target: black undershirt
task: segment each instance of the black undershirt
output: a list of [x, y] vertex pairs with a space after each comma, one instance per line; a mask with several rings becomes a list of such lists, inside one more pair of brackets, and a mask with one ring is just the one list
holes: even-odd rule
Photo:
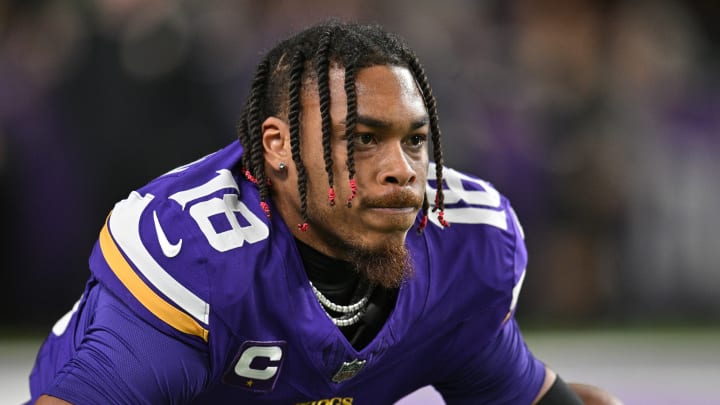
[[[351, 263], [329, 257], [321, 253], [302, 242], [295, 239], [300, 254], [309, 279], [318, 290], [333, 303], [340, 305], [348, 305], [358, 301], [366, 293], [368, 286], [367, 281], [361, 278]], [[376, 286], [363, 315], [356, 324], [339, 328], [347, 339], [356, 350], [361, 350], [377, 335], [394, 307], [398, 289], [389, 290]], [[330, 310], [330, 314], [336, 317], [340, 316]]]

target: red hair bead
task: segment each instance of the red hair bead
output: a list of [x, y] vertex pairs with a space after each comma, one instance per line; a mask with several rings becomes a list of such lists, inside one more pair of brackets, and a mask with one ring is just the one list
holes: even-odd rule
[[423, 215], [419, 225], [417, 229], [418, 234], [421, 234], [426, 227], [427, 225], [428, 220], [428, 216], [424, 214]]
[[265, 214], [269, 219], [271, 216], [271, 212], [269, 206], [265, 201], [261, 201], [260, 204], [260, 205], [265, 213]]
[[450, 226], [449, 222], [447, 222], [444, 218], [444, 211], [440, 211], [438, 214], [438, 219], [441, 225], [446, 228]]
[[353, 178], [349, 180], [349, 184], [350, 190], [351, 192], [349, 198], [348, 196], [347, 205], [349, 207], [353, 206], [352, 205], [351, 201], [353, 200], [357, 192], [357, 184], [356, 180]]
[[328, 193], [328, 197], [330, 205], [333, 206], [335, 205], [335, 201], [336, 197], [335, 192], [333, 187], [330, 187]]
[[256, 184], [258, 183], [257, 179], [255, 178], [247, 168], [243, 168], [243, 173], [247, 179], [248, 180], [253, 183]]

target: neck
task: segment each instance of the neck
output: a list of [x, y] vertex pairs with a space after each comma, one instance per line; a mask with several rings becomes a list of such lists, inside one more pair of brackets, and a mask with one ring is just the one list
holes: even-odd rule
[[360, 278], [352, 263], [330, 257], [318, 251], [296, 238], [295, 240], [307, 274], [313, 285], [327, 297], [338, 304], [345, 305], [351, 301], [356, 291]]

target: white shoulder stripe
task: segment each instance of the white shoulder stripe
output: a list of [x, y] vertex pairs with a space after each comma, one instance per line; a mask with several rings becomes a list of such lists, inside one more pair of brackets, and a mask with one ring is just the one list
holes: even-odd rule
[[110, 217], [108, 225], [111, 234], [120, 248], [130, 261], [151, 284], [185, 311], [196, 319], [207, 325], [209, 321], [209, 304], [196, 295], [176, 280], [158, 263], [154, 259], [142, 243], [139, 231], [139, 226], [141, 215], [154, 197], [151, 193], [143, 196], [133, 191], [127, 199], [117, 203]]
[[520, 278], [514, 287], [512, 291], [512, 299], [510, 307], [510, 311], [514, 310], [517, 304], [520, 292], [521, 289], [523, 284], [526, 272], [524, 269], [520, 277]]
[[[507, 231], [507, 217], [505, 211], [498, 211], [493, 209], [472, 207], [465, 207], [461, 208], [445, 208], [445, 219], [451, 224], [455, 223], [474, 224], [487, 224]], [[428, 219], [432, 222], [441, 227], [440, 223], [436, 216], [437, 215], [429, 215]]]

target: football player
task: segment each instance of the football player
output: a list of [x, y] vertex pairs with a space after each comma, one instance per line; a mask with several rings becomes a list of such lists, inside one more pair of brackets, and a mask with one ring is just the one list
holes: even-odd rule
[[30, 379], [32, 398], [38, 404], [92, 403], [145, 404], [175, 403], [390, 404], [424, 386], [433, 385], [448, 404], [612, 404], [618, 401], [599, 387], [566, 383], [529, 352], [513, 315], [526, 271], [527, 258], [522, 229], [508, 201], [486, 181], [444, 166], [437, 109], [428, 80], [416, 56], [401, 39], [379, 27], [328, 21], [307, 29], [279, 43], [260, 63], [238, 126], [239, 139], [218, 152], [166, 173], [117, 203], [105, 222], [90, 258], [91, 275], [80, 300], [55, 326], [40, 351]]

